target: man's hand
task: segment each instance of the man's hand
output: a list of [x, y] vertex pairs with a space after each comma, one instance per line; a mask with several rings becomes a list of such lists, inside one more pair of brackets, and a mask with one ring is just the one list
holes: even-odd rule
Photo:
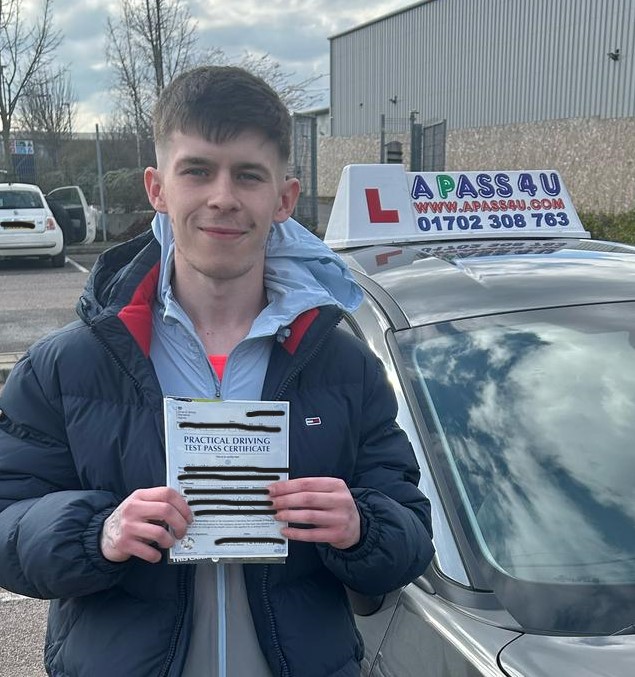
[[[127, 497], [105, 521], [102, 531], [100, 543], [102, 553], [105, 558], [113, 562], [123, 562], [134, 556], [151, 563], [158, 563], [162, 557], [160, 551], [151, 544], [155, 544], [160, 548], [170, 548], [177, 539], [183, 538], [193, 517], [186, 500], [175, 490], [166, 486], [137, 490]], [[170, 533], [166, 527], [171, 528], [174, 534]]]
[[360, 539], [360, 517], [354, 500], [347, 486], [341, 479], [328, 477], [308, 477], [273, 483], [268, 487], [273, 506], [276, 511], [275, 519], [300, 524], [313, 525], [312, 529], [286, 527], [281, 530], [287, 538], [300, 541], [327, 543], [338, 549], [345, 549], [356, 545]]

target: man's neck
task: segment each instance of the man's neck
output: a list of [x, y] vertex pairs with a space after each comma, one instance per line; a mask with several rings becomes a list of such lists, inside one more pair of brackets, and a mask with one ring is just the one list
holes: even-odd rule
[[172, 283], [175, 296], [183, 309], [191, 320], [197, 333], [209, 355], [227, 355], [248, 334], [255, 319], [267, 303], [267, 299], [262, 276], [249, 275], [230, 280], [213, 280], [189, 269], [174, 275]]

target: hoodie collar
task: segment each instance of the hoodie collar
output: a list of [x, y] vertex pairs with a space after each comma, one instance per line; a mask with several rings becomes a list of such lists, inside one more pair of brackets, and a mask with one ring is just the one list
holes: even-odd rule
[[[358, 307], [362, 299], [362, 292], [345, 263], [318, 238], [292, 218], [284, 222], [273, 224], [266, 244], [264, 281], [269, 303], [256, 319], [248, 336], [273, 335], [308, 310], [322, 306], [333, 305], [350, 313]], [[156, 213], [152, 223], [152, 230], [161, 247], [161, 259], [157, 290], [158, 299], [165, 308], [164, 319], [176, 312], [171, 291], [171, 280], [174, 256], [174, 240], [170, 218], [165, 214]]]

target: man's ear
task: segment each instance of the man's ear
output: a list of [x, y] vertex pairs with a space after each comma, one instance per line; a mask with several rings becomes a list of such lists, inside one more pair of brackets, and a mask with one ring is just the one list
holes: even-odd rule
[[290, 217], [294, 210], [300, 193], [300, 182], [295, 178], [285, 179], [280, 196], [280, 202], [273, 219], [276, 222], [282, 222]]
[[163, 196], [161, 177], [159, 170], [153, 167], [147, 167], [144, 172], [144, 184], [149, 201], [153, 208], [158, 212], [167, 213], [167, 208]]

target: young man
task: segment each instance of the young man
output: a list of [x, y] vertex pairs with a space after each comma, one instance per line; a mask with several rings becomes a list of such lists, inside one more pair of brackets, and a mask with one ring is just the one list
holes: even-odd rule
[[[52, 599], [44, 661], [50, 675], [205, 677], [215, 675], [342, 677], [358, 675], [363, 651], [343, 585], [370, 595], [401, 587], [423, 572], [432, 557], [429, 504], [417, 488], [418, 470], [408, 441], [395, 423], [396, 402], [378, 360], [361, 343], [336, 327], [344, 311], [356, 308], [362, 294], [340, 259], [291, 218], [300, 185], [285, 175], [290, 139], [290, 115], [266, 83], [240, 69], [205, 67], [180, 75], [162, 94], [155, 113], [156, 168], [147, 168], [144, 182], [156, 214], [152, 231], [106, 252], [97, 263], [78, 306], [80, 320], [35, 345], [15, 368], [0, 399], [0, 585], [21, 594]], [[277, 519], [313, 528], [288, 527], [289, 555], [284, 565], [167, 565], [165, 549], [184, 536], [192, 517], [188, 503], [165, 485], [162, 395], [249, 400], [288, 399], [291, 413], [289, 480], [269, 486]], [[322, 425], [307, 427], [304, 420], [318, 415]]]

